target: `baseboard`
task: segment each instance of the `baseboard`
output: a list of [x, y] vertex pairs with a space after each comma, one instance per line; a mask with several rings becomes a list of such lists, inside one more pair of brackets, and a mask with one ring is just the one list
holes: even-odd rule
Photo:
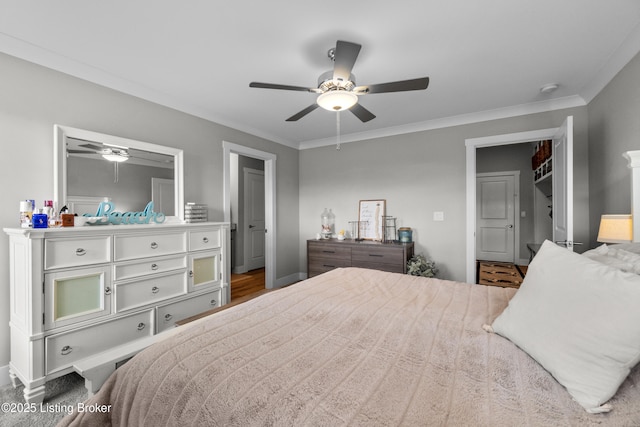
[[302, 272], [298, 272], [287, 276], [276, 279], [275, 288], [280, 288], [285, 286], [299, 281], [304, 280], [307, 278], [307, 274]]
[[529, 259], [519, 259], [518, 264], [518, 265], [522, 265], [527, 266], [529, 265]]
[[10, 384], [11, 382], [9, 375], [9, 365], [5, 365], [5, 366], [0, 367], [0, 387]]
[[244, 265], [240, 265], [232, 268], [232, 273], [237, 274], [243, 274], [248, 272]]

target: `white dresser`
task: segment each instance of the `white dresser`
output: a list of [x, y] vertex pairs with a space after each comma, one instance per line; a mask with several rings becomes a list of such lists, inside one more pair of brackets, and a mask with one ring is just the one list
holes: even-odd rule
[[[114, 364], [125, 355], [130, 355], [131, 343], [150, 343], [155, 335], [174, 327], [177, 321], [226, 303], [229, 284], [229, 223], [199, 223], [195, 224], [149, 225], [109, 225], [43, 229], [3, 229], [10, 237], [10, 313], [11, 347], [10, 376], [15, 387], [19, 378], [25, 386], [24, 395], [28, 403], [43, 402], [46, 381], [74, 371], [86, 374], [80, 366], [103, 355]], [[129, 346], [128, 352], [117, 350]]]

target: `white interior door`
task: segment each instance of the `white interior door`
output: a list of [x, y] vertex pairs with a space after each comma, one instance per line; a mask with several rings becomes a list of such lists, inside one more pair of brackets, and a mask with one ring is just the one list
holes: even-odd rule
[[558, 244], [572, 251], [574, 246], [573, 237], [573, 117], [569, 116], [555, 134], [553, 139], [552, 176], [552, 200], [553, 240]]
[[514, 262], [515, 256], [515, 200], [516, 196], [515, 183], [515, 176], [511, 174], [494, 175], [490, 174], [478, 174], [476, 180], [476, 195], [477, 199], [476, 206], [476, 258], [482, 260], [508, 262]]
[[250, 270], [265, 267], [265, 199], [264, 172], [248, 168], [244, 168], [244, 187], [245, 209], [245, 264], [247, 269]]
[[175, 216], [175, 189], [174, 180], [161, 178], [151, 178], [152, 190], [152, 200], [154, 204], [154, 211], [162, 213], [168, 216]]

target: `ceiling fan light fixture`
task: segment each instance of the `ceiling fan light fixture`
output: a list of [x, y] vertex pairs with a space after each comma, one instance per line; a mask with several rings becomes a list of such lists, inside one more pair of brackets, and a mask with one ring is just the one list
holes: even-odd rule
[[333, 90], [321, 94], [317, 99], [317, 104], [326, 110], [331, 111], [340, 111], [348, 109], [357, 103], [358, 99], [357, 95], [351, 92], [344, 90]]
[[102, 154], [103, 158], [109, 161], [116, 162], [122, 162], [127, 161], [129, 157], [127, 153], [121, 152], [117, 153], [113, 152], [112, 152]]

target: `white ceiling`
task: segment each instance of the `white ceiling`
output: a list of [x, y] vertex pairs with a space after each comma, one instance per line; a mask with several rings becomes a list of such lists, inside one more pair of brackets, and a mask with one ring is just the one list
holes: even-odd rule
[[[40, 1], [0, 0], [0, 51], [16, 56], [93, 82], [294, 147], [310, 147], [335, 142], [336, 126], [335, 113], [317, 109], [296, 123], [284, 120], [316, 101], [313, 93], [248, 88], [251, 81], [316, 87], [318, 76], [334, 66], [325, 54], [338, 38], [363, 45], [353, 71], [359, 86], [429, 76], [431, 80], [427, 91], [367, 95], [360, 97], [361, 104], [378, 117], [365, 124], [348, 112], [341, 113], [342, 142], [578, 105], [587, 104], [640, 49], [640, 0], [399, 0], [394, 2], [377, 0], [328, 0], [313, 3], [296, 0], [246, 1], [176, 0]], [[551, 83], [559, 83], [559, 89], [548, 96], [540, 93], [541, 86]]]

